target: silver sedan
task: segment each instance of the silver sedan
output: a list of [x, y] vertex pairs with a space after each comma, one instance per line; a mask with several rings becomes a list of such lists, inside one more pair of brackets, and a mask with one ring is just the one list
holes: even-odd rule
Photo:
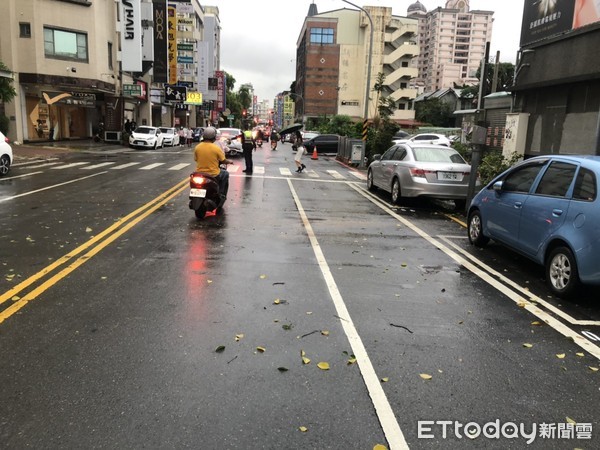
[[375, 159], [368, 168], [367, 181], [368, 190], [382, 189], [391, 193], [393, 203], [398, 203], [402, 197], [410, 198], [425, 197], [454, 200], [457, 208], [464, 208], [468, 189], [471, 167], [456, 150], [445, 146], [409, 143], [396, 144], [390, 148], [382, 155], [375, 155]]

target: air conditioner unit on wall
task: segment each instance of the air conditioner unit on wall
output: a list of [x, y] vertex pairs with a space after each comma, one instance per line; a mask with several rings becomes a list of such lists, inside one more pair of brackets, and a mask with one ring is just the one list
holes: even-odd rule
[[105, 131], [104, 140], [106, 142], [121, 142], [122, 138], [121, 136], [122, 132], [120, 131]]

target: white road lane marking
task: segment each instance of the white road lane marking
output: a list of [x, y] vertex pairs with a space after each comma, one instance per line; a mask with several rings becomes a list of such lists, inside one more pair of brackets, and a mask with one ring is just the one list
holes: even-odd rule
[[258, 175], [264, 175], [265, 173], [265, 167], [263, 166], [254, 166], [253, 169], [253, 173], [257, 174]]
[[[48, 163], [44, 163], [32, 166], [26, 167], [26, 169], [32, 169], [54, 166], [62, 163], [60, 162], [50, 162]], [[17, 165], [13, 165], [14, 168]]]
[[76, 163], [72, 163], [60, 166], [53, 167], [50, 169], [55, 170], [60, 170], [75, 167], [87, 164], [89, 164], [89, 162], [74, 162]]
[[501, 283], [490, 274], [481, 269], [449, 248], [438, 240], [429, 235], [410, 221], [394, 212], [389, 206], [363, 188], [351, 183], [347, 183], [350, 187], [366, 198], [427, 241], [433, 246], [444, 252], [451, 258], [490, 285], [495, 288], [518, 305], [543, 321], [548, 325], [564, 336], [571, 340], [596, 358], [600, 360], [600, 347], [594, 344], [580, 334], [568, 327], [546, 312], [542, 310], [522, 296]]
[[228, 169], [227, 167], [228, 172], [233, 173], [235, 173], [239, 171], [240, 170], [240, 166], [238, 165], [228, 165]]
[[[12, 164], [12, 167], [16, 167], [43, 163], [51, 161], [55, 161], [59, 159], [57, 158], [47, 158], [47, 159], [40, 160], [42, 159], [36, 159], [28, 161], [25, 161], [17, 163]], [[56, 163], [51, 163], [54, 164], [60, 164], [60, 162], [54, 162]], [[42, 164], [45, 165], [47, 164]], [[28, 167], [31, 168], [33, 167]]]
[[439, 237], [445, 242], [466, 257], [492, 275], [496, 277], [505, 284], [520, 293], [529, 300], [535, 303], [542, 305], [551, 312], [568, 322], [574, 325], [589, 326], [600, 326], [600, 321], [577, 320], [567, 313], [561, 310], [540, 297], [525, 289], [521, 286], [503, 275], [491, 267], [481, 261], [445, 237]]
[[312, 170], [306, 170], [305, 168], [304, 172], [306, 172], [310, 178], [320, 178], [319, 174], [316, 171]]
[[353, 176], [361, 180], [366, 181], [367, 177], [363, 173], [355, 171], [350, 170], [348, 173], [352, 176]]
[[347, 178], [335, 170], [327, 170], [327, 174], [328, 172], [333, 178], [338, 179], [345, 179]]
[[14, 179], [23, 178], [29, 176], [31, 176], [36, 174], [45, 173], [42, 171], [36, 171], [38, 172], [33, 172], [25, 174], [14, 176], [8, 177], [4, 177], [0, 179], [0, 183], [2, 181], [6, 181]]
[[169, 168], [168, 170], [180, 170], [192, 164], [188, 163], [181, 163]]
[[81, 167], [82, 170], [90, 170], [106, 166], [115, 164], [115, 162], [103, 162], [105, 163], [101, 163], [89, 166]]
[[291, 176], [292, 174], [291, 170], [289, 168], [285, 167], [281, 167], [280, 166], [279, 171], [282, 176]]
[[127, 163], [117, 166], [111, 168], [111, 170], [119, 170], [123, 169], [140, 164], [139, 162], [130, 162], [132, 163]]
[[357, 361], [362, 376], [370, 396], [390, 449], [396, 450], [409, 448], [396, 418], [365, 348], [361, 338], [354, 324], [332, 274], [322, 250], [293, 185], [292, 179], [287, 178], [287, 181], [310, 241], [321, 271], [326, 283], [338, 315], [342, 320], [340, 321]]
[[151, 170], [157, 167], [164, 165], [166, 163], [155, 163], [142, 167], [140, 167], [139, 170]]
[[2, 202], [17, 198], [22, 197], [40, 192], [54, 188], [59, 187], [79, 181], [83, 180], [103, 174], [107, 173], [105, 170], [104, 172], [100, 172], [90, 175], [72, 180], [54, 185], [49, 186], [39, 189], [8, 197], [0, 198], [0, 202]]

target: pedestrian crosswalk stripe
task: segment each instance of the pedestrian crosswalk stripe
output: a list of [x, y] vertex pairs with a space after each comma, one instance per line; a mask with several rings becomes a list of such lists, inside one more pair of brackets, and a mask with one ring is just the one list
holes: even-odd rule
[[72, 163], [61, 166], [56, 167], [52, 167], [51, 169], [56, 170], [60, 170], [64, 169], [78, 166], [82, 165], [89, 164], [88, 162], [74, 162], [76, 163]]
[[114, 170], [118, 170], [130, 167], [136, 165], [141, 164], [138, 162], [130, 162], [132, 163], [121, 164], [123, 165], [113, 167], [110, 169]]
[[306, 172], [310, 178], [318, 178], [320, 177], [318, 173], [317, 173], [313, 170], [306, 170], [305, 168], [304, 172]]
[[227, 170], [231, 173], [234, 173], [238, 171], [240, 167], [239, 165], [229, 165]]
[[291, 170], [289, 168], [285, 167], [281, 167], [280, 169], [279, 167], [280, 174], [283, 176], [291, 176], [292, 174]]
[[106, 166], [111, 165], [116, 163], [114, 162], [103, 162], [105, 163], [101, 163], [93, 165], [82, 167], [80, 168], [86, 170], [90, 170]]
[[265, 167], [263, 166], [254, 166], [253, 169], [253, 173], [260, 174], [265, 174]]
[[154, 163], [143, 167], [140, 167], [139, 170], [150, 170], [163, 165], [166, 163]]
[[39, 168], [51, 166], [59, 164], [62, 164], [59, 162], [49, 162], [51, 163], [47, 163], [31, 166], [27, 166], [27, 169]]
[[180, 163], [182, 164], [178, 164], [168, 169], [169, 170], [180, 170], [190, 165], [190, 163]]
[[345, 177], [341, 174], [335, 170], [327, 170], [327, 174], [328, 172], [333, 178], [338, 179], [345, 179]]
[[366, 180], [366, 176], [363, 174], [359, 172], [353, 171], [349, 171], [349, 174], [361, 180]]

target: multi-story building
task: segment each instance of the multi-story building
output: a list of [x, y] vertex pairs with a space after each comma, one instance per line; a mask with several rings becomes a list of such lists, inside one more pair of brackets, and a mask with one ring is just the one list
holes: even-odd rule
[[493, 20], [493, 11], [469, 10], [469, 0], [447, 0], [444, 8], [440, 7], [428, 12], [424, 6], [418, 1], [408, 7], [407, 16], [418, 20], [418, 42], [420, 49], [420, 56], [413, 63], [418, 69], [418, 76], [414, 81], [416, 85], [426, 92], [431, 92], [444, 88], [478, 83], [476, 73], [486, 52], [486, 43], [491, 41]]
[[[181, 107], [178, 113], [175, 105], [165, 101], [164, 88], [165, 83], [185, 85], [192, 91], [198, 91], [198, 43], [203, 39], [204, 13], [199, 0], [185, 0], [153, 2], [149, 0], [90, 1], [60, 0], [4, 0], [4, 14], [0, 15], [0, 60], [11, 70], [17, 97], [3, 107], [10, 120], [8, 137], [16, 142], [88, 138], [103, 128], [117, 136], [123, 127], [124, 119], [130, 119], [140, 125], [171, 125], [178, 116], [181, 123], [196, 124], [196, 107]], [[175, 26], [179, 39], [169, 43], [169, 26]], [[208, 76], [213, 76], [215, 61], [210, 63]], [[213, 31], [210, 42], [218, 42]], [[131, 22], [120, 20], [125, 14]], [[218, 50], [212, 49], [213, 55], [218, 55]]]
[[[325, 115], [342, 114], [363, 119], [366, 109], [368, 117], [373, 118], [377, 112], [376, 100], [372, 92], [378, 73], [384, 73], [385, 79], [382, 96], [394, 99], [398, 108], [392, 119], [398, 121], [414, 121], [414, 112], [411, 108], [411, 100], [416, 97], [416, 90], [409, 87], [410, 80], [417, 75], [417, 70], [409, 66], [412, 58], [418, 55], [418, 47], [414, 40], [417, 30], [417, 20], [392, 15], [391, 8], [366, 6], [363, 11], [345, 8], [318, 14], [315, 4], [311, 4], [297, 43], [296, 76], [296, 114], [303, 117], [321, 117]], [[373, 35], [373, 48], [369, 49], [371, 30]]]

